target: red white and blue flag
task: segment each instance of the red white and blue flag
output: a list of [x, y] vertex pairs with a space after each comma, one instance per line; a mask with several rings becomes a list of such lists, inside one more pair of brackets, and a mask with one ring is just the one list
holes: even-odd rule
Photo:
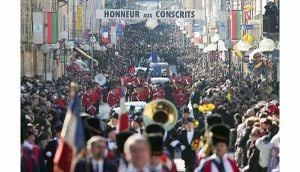
[[109, 30], [108, 26], [104, 26], [106, 27], [103, 27], [102, 32], [102, 42], [105, 43], [109, 43]]
[[126, 131], [129, 129], [129, 119], [128, 114], [125, 103], [126, 88], [124, 87], [122, 87], [122, 93], [120, 101], [120, 114], [117, 127], [116, 128], [116, 133], [118, 133]]
[[58, 146], [54, 159], [54, 165], [55, 163], [54, 171], [59, 171], [70, 172], [72, 167], [72, 162], [75, 156], [78, 155], [85, 145], [85, 141], [84, 130], [82, 120], [80, 116], [80, 99], [76, 93], [69, 107], [68, 108], [64, 122], [61, 135], [61, 140]]
[[196, 45], [200, 44], [200, 26], [197, 24], [195, 24], [194, 27], [194, 44]]

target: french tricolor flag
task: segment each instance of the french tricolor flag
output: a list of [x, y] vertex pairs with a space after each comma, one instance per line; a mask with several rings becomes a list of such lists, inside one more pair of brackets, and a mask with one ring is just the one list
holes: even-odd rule
[[196, 45], [200, 44], [200, 26], [197, 24], [195, 24], [194, 27], [194, 44]]
[[85, 144], [84, 130], [81, 117], [80, 116], [80, 100], [74, 88], [73, 90], [74, 94], [70, 93], [74, 95], [70, 105], [68, 108], [68, 110], [65, 118], [61, 135], [61, 139], [58, 146], [54, 159], [54, 171], [56, 172], [60, 171], [69, 172], [72, 170], [72, 162], [75, 156], [79, 154], [82, 149], [84, 148]]
[[126, 131], [129, 129], [129, 120], [128, 113], [126, 108], [125, 101], [126, 88], [124, 87], [122, 87], [122, 95], [120, 101], [120, 114], [118, 122], [116, 129], [116, 133], [118, 133]]
[[104, 26], [106, 27], [103, 27], [102, 32], [102, 42], [105, 43], [109, 43], [109, 30], [108, 26]]

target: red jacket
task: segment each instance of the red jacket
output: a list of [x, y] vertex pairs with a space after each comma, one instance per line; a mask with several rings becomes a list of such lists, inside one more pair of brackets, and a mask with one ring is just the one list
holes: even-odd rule
[[[214, 160], [210, 159], [206, 162], [205, 163], [203, 167], [203, 172], [212, 172], [212, 165], [213, 161]], [[236, 164], [236, 162], [228, 157], [227, 159], [229, 162], [233, 171], [231, 172], [239, 172], [239, 170]]]
[[192, 82], [192, 77], [190, 76], [183, 76], [179, 79], [181, 80], [179, 81], [185, 85], [190, 85]]
[[108, 94], [107, 98], [107, 102], [111, 107], [115, 107], [119, 105], [119, 103], [121, 96], [121, 91], [123, 90], [119, 89], [115, 88], [116, 89], [112, 89]]
[[176, 104], [178, 108], [181, 108], [184, 104], [188, 103], [189, 99], [188, 95], [187, 90], [183, 89], [177, 89], [173, 91], [173, 96]]
[[141, 88], [138, 92], [138, 97], [139, 101], [146, 101], [149, 97], [149, 92], [148, 88], [144, 86], [144, 87]]
[[144, 84], [145, 80], [143, 77], [144, 76], [139, 76], [135, 78], [134, 77], [133, 82], [134, 86], [137, 86], [141, 84]]
[[165, 90], [162, 88], [157, 88], [153, 90], [152, 93], [152, 98], [153, 100], [158, 99], [164, 99], [165, 97]]

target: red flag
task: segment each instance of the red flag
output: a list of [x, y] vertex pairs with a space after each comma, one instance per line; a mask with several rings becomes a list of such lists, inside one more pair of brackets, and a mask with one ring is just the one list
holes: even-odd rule
[[125, 89], [122, 89], [122, 95], [120, 101], [120, 114], [117, 127], [116, 133], [121, 133], [119, 132], [127, 131], [129, 128], [129, 119], [128, 114], [125, 103]]

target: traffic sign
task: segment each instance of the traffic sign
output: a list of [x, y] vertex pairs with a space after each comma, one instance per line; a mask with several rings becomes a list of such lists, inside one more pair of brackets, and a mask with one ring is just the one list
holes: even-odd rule
[[253, 30], [253, 25], [248, 25], [245, 24], [241, 25], [241, 30]]

